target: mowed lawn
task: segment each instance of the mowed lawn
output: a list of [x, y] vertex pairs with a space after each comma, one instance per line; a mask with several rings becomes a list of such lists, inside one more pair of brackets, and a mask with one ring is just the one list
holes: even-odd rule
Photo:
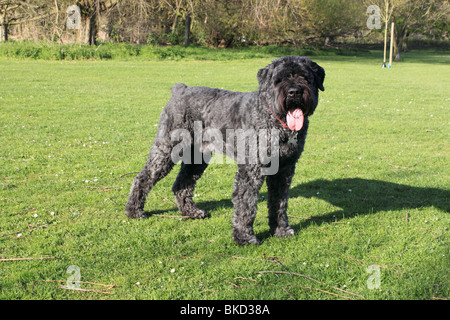
[[174, 204], [171, 186], [178, 171], [179, 165], [151, 191], [145, 209], [153, 214], [148, 220], [130, 220], [123, 213], [132, 179], [144, 164], [156, 131], [160, 112], [170, 97], [170, 87], [177, 82], [251, 92], [257, 88], [256, 73], [272, 59], [213, 61], [62, 61], [0, 60], [0, 299], [404, 299], [449, 299], [449, 205], [450, 191], [449, 152], [450, 56], [442, 53], [409, 53], [391, 69], [381, 69], [381, 52], [374, 52], [363, 57], [313, 57], [326, 71], [325, 92], [321, 93], [319, 106], [311, 118], [309, 135], [292, 183], [288, 213], [296, 236], [286, 239], [271, 237], [267, 223], [267, 187], [261, 190], [255, 233], [263, 241], [261, 246], [237, 246], [231, 238], [232, 188], [235, 164], [212, 164], [197, 185], [195, 199], [199, 207], [208, 211], [209, 217], [203, 220], [182, 220]]

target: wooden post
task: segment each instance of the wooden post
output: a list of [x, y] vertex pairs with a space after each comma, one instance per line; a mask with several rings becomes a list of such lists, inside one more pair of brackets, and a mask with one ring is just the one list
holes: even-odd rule
[[392, 67], [393, 49], [394, 39], [394, 27], [395, 25], [393, 21], [391, 27], [391, 31], [390, 48], [390, 52], [389, 67]]

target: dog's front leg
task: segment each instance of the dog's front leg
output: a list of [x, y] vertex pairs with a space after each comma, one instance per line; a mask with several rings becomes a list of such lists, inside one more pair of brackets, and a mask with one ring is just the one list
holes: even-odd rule
[[232, 221], [233, 225], [233, 238], [236, 243], [240, 245], [249, 244], [260, 244], [253, 231], [253, 223], [256, 217], [258, 196], [264, 179], [259, 166], [243, 165], [238, 165], [234, 186], [233, 197], [232, 201], [234, 205], [234, 213]]
[[270, 233], [279, 237], [289, 237], [294, 235], [294, 230], [289, 226], [287, 214], [287, 210], [289, 194], [289, 188], [295, 172], [295, 163], [288, 166], [283, 166], [276, 175], [267, 176], [266, 182], [268, 187], [268, 201], [269, 221]]

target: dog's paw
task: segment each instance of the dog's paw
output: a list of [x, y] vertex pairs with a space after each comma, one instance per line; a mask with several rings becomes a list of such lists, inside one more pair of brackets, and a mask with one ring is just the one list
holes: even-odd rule
[[259, 239], [255, 237], [252, 237], [250, 240], [249, 239], [247, 244], [260, 245], [261, 243]]
[[148, 217], [143, 210], [133, 210], [125, 209], [125, 213], [129, 218], [138, 219], [143, 219], [148, 218]]
[[261, 243], [259, 239], [254, 236], [244, 240], [242, 239], [234, 239], [235, 242], [239, 245], [260, 245]]
[[256, 245], [260, 245], [261, 243], [259, 239], [256, 236], [252, 235], [240, 235], [234, 232], [233, 235], [233, 240], [239, 245], [250, 245], [248, 244]]
[[278, 228], [272, 233], [276, 236], [280, 238], [290, 237], [294, 236], [295, 232], [291, 227], [287, 227], [285, 228]]
[[204, 219], [207, 215], [207, 213], [205, 211], [199, 209], [193, 210], [186, 214], [182, 214], [185, 215], [192, 219]]

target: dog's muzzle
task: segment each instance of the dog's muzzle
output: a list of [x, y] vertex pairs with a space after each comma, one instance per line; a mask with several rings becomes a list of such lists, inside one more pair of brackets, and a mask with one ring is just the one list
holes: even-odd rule
[[304, 113], [302, 109], [301, 110], [302, 102], [303, 90], [299, 87], [292, 87], [287, 91], [286, 102], [286, 107], [287, 111], [286, 118], [286, 124], [289, 129], [293, 131], [299, 131], [303, 127], [304, 121]]

